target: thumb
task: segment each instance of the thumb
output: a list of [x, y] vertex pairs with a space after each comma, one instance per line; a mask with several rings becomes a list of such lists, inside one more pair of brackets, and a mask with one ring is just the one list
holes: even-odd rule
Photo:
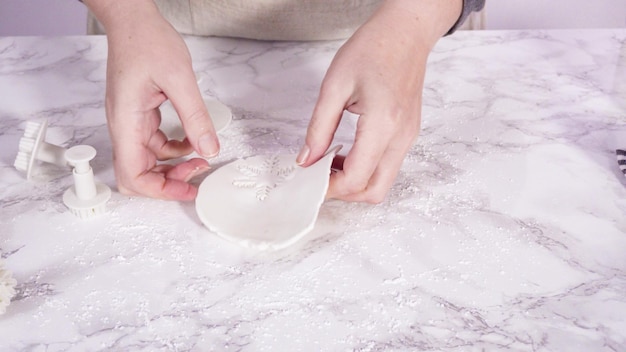
[[305, 144], [299, 152], [296, 162], [302, 166], [308, 166], [314, 163], [322, 157], [330, 146], [344, 110], [347, 98], [344, 93], [327, 84], [323, 84], [310, 122], [308, 126], [305, 140]]
[[172, 76], [167, 87], [162, 87], [163, 91], [174, 107], [180, 119], [187, 137], [194, 149], [201, 155], [208, 158], [216, 156], [219, 152], [219, 142], [210, 116], [199, 91], [193, 70], [189, 69]]

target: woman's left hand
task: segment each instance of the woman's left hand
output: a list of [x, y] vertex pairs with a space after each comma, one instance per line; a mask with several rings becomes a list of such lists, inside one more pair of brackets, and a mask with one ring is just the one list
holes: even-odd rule
[[461, 1], [419, 0], [386, 0], [379, 10], [339, 50], [326, 73], [307, 133], [306, 140], [297, 160], [300, 165], [308, 166], [321, 158], [330, 145], [344, 110], [360, 115], [353, 146], [345, 158], [342, 169], [331, 176], [327, 197], [345, 200], [375, 203], [383, 201], [398, 173], [404, 158], [419, 132], [421, 116], [421, 101], [427, 56], [437, 39], [447, 32], [460, 13]]

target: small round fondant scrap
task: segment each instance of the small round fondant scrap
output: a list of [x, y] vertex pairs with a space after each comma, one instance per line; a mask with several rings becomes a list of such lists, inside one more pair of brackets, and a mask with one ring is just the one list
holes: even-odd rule
[[[160, 106], [161, 116], [161, 130], [165, 133], [168, 138], [180, 140], [185, 139], [185, 133], [177, 113], [169, 101], [167, 101]], [[229, 107], [216, 100], [207, 100], [204, 101], [214, 126], [217, 133], [222, 132], [232, 120], [232, 112]]]

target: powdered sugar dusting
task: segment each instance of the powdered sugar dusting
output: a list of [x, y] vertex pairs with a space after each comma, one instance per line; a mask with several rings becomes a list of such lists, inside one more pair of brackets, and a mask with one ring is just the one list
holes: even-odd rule
[[[626, 38], [622, 30], [590, 31], [461, 33], [442, 39], [430, 57], [424, 98], [422, 134], [405, 159], [400, 173], [385, 202], [377, 206], [333, 201], [324, 202], [313, 230], [294, 245], [277, 252], [261, 253], [223, 241], [201, 224], [192, 204], [113, 195], [105, 215], [85, 222], [68, 213], [60, 199], [73, 180], [66, 170], [45, 167], [29, 184], [10, 166], [25, 120], [45, 116], [50, 122], [51, 141], [60, 145], [90, 144], [99, 151], [92, 164], [97, 179], [114, 186], [110, 144], [103, 116], [106, 38], [0, 38], [0, 88], [5, 87], [0, 116], [1, 173], [0, 253], [17, 282], [16, 294], [0, 322], [1, 347], [10, 350], [326, 351], [503, 350], [568, 350], [574, 345], [586, 350], [620, 350], [626, 339], [622, 325], [626, 309], [624, 268], [626, 193], [611, 143], [622, 140], [624, 116], [612, 87], [621, 68], [620, 51]], [[231, 106], [235, 119], [221, 135], [221, 155], [209, 161], [214, 168], [245, 156], [297, 153], [328, 64], [341, 42], [273, 43], [211, 38], [188, 38], [195, 68], [203, 77], [201, 91]], [[335, 136], [338, 142], [352, 142], [354, 120], [346, 120]]]

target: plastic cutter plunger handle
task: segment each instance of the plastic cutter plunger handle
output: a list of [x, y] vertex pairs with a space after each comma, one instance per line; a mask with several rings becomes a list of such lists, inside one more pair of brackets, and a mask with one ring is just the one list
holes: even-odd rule
[[73, 173], [75, 182], [75, 189], [76, 195], [79, 199], [88, 200], [94, 198], [97, 194], [93, 171], [89, 162], [95, 158], [96, 154], [96, 149], [88, 145], [80, 145], [69, 148], [65, 153], [65, 158], [69, 164], [74, 167]]
[[109, 187], [104, 184], [95, 182], [93, 170], [90, 165], [90, 161], [96, 156], [96, 149], [87, 145], [80, 145], [69, 148], [66, 152], [64, 156], [66, 160], [73, 168], [74, 186], [66, 190], [63, 196], [63, 202], [73, 214], [83, 219], [90, 218], [105, 212], [105, 205], [111, 196], [111, 191]]
[[84, 173], [89, 171], [90, 167], [89, 162], [95, 158], [96, 154], [96, 149], [91, 146], [87, 145], [80, 145], [69, 148], [65, 153], [65, 158], [69, 164], [73, 166], [77, 171], [79, 173]]

